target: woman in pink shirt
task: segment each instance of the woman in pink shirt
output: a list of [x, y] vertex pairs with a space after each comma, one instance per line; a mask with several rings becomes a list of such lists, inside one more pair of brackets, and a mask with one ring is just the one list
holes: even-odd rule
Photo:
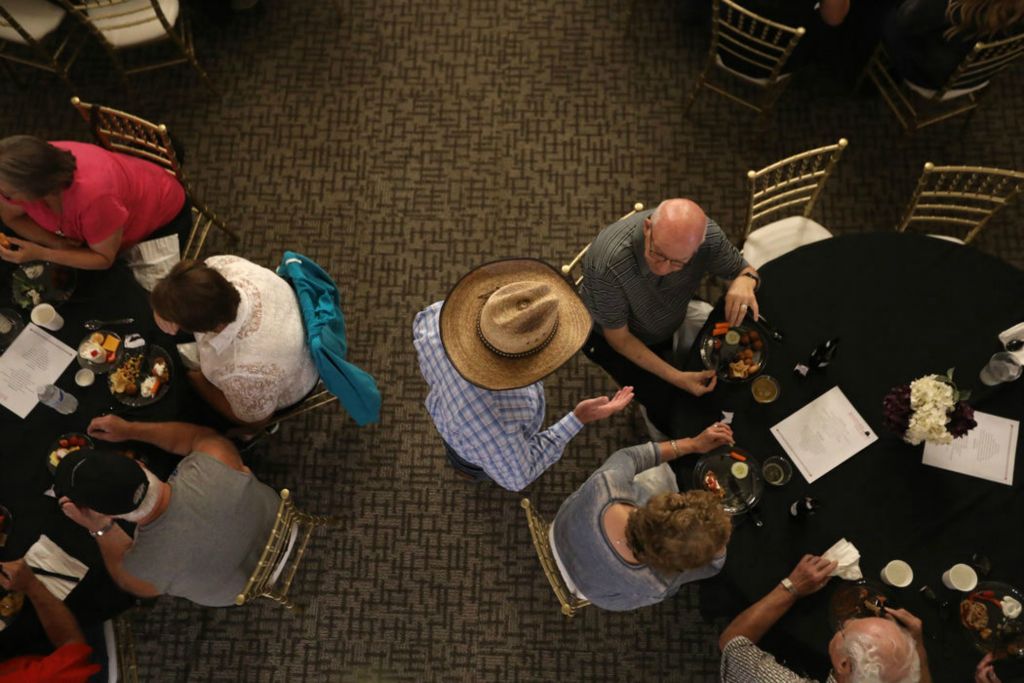
[[34, 260], [43, 260], [81, 269], [103, 270], [110, 267], [119, 253], [147, 239], [173, 234], [187, 237], [190, 221], [190, 210], [183, 187], [173, 176], [155, 164], [133, 157], [108, 151], [95, 145], [73, 142], [48, 142], [32, 136], [21, 135], [0, 139], [0, 220], [21, 238], [10, 237], [11, 246], [0, 245], [0, 258], [17, 263]]

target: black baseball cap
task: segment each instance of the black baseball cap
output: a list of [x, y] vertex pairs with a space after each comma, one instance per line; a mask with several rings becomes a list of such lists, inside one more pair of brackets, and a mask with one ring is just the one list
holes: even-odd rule
[[131, 512], [138, 508], [145, 497], [148, 487], [148, 480], [142, 468], [134, 460], [105, 449], [89, 450], [84, 449], [67, 454], [56, 468], [54, 489], [58, 499], [66, 496], [77, 505], [108, 515], [119, 515]]

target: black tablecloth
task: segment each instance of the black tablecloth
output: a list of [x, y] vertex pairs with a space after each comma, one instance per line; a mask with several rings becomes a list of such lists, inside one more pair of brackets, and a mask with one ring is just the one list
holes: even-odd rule
[[[792, 481], [783, 488], [768, 488], [759, 507], [763, 529], [740, 517], [731, 541], [727, 563], [717, 583], [736, 598], [736, 610], [761, 598], [807, 553], [820, 554], [843, 536], [859, 547], [864, 577], [877, 580], [882, 565], [899, 557], [914, 568], [914, 583], [908, 589], [890, 589], [894, 599], [924, 620], [935, 681], [968, 681], [980, 654], [971, 647], [955, 615], [943, 615], [920, 595], [919, 588], [927, 584], [955, 607], [958, 597], [941, 585], [941, 573], [954, 563], [968, 561], [973, 552], [985, 553], [992, 561], [991, 577], [1024, 588], [1024, 546], [1018, 541], [1024, 510], [1020, 484], [1024, 444], [1018, 442], [1015, 485], [1011, 487], [922, 465], [922, 447], [913, 447], [885, 431], [881, 422], [881, 399], [891, 387], [955, 366], [958, 385], [975, 390], [970, 402], [980, 411], [1018, 420], [1024, 417], [1024, 381], [989, 389], [978, 381], [978, 372], [1000, 347], [995, 335], [1024, 319], [1024, 274], [1005, 263], [967, 247], [915, 234], [877, 233], [834, 238], [801, 248], [762, 267], [764, 284], [758, 296], [763, 314], [786, 334], [783, 344], [768, 342], [767, 372], [781, 381], [781, 397], [771, 405], [755, 404], [746, 384], [721, 384], [709, 397], [698, 399], [681, 394], [674, 416], [673, 435], [690, 436], [720, 417], [720, 410], [736, 410], [734, 431], [737, 443], [761, 458], [784, 454], [768, 428], [837, 384], [881, 439], [809, 486], [796, 469]], [[837, 581], [824, 590], [799, 602], [774, 628], [773, 635], [807, 657], [809, 670], [827, 666], [826, 646], [831, 635], [826, 616], [827, 601]], [[791, 370], [819, 343], [834, 336], [842, 339], [835, 359], [825, 373], [800, 379]], [[787, 505], [805, 493], [822, 501], [822, 511], [803, 522], [789, 519]], [[693, 459], [673, 463], [681, 485], [689, 488]], [[721, 304], [711, 319], [721, 319]]]
[[[23, 420], [0, 406], [0, 503], [13, 512], [13, 531], [4, 548], [0, 548], [0, 559], [20, 558], [42, 533], [91, 568], [85, 578], [68, 596], [66, 603], [83, 624], [101, 620], [127, 608], [133, 600], [115, 586], [105, 570], [97, 545], [87, 532], [62, 514], [54, 498], [43, 495], [53, 484], [46, 462], [49, 447], [60, 434], [72, 431], [84, 432], [90, 420], [97, 415], [126, 408], [109, 393], [105, 375], [99, 376], [91, 387], [76, 387], [73, 376], [81, 367], [74, 361], [55, 384], [79, 398], [78, 410], [66, 416], [40, 404]], [[52, 334], [74, 349], [88, 333], [82, 325], [86, 319], [107, 320], [134, 316], [134, 324], [112, 328], [123, 336], [132, 331], [169, 351], [176, 376], [161, 401], [123, 416], [127, 419], [151, 421], [183, 419], [197, 399], [186, 383], [174, 340], [158, 330], [153, 320], [146, 292], [136, 283], [129, 270], [120, 263], [110, 270], [101, 272], [79, 271], [77, 287], [69, 301], [57, 307], [65, 322], [62, 329]], [[29, 605], [7, 629], [0, 633], [0, 653], [49, 647]], [[10, 303], [10, 265], [3, 263], [0, 269], [0, 307], [18, 308]], [[140, 452], [166, 466], [171, 456], [144, 449]], [[28, 311], [21, 311], [23, 320], [28, 321]]]

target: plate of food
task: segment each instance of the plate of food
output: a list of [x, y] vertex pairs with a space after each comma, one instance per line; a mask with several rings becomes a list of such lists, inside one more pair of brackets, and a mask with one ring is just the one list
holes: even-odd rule
[[0, 598], [0, 620], [6, 628], [20, 612], [24, 604], [25, 598], [25, 594], [21, 592], [6, 592], [0, 589], [3, 594]]
[[148, 344], [139, 349], [127, 349], [116, 369], [108, 375], [108, 385], [112, 394], [117, 400], [126, 405], [136, 407], [149, 405], [163, 398], [166, 394], [173, 378], [172, 374], [170, 356], [165, 350], [156, 345]]
[[699, 345], [701, 360], [706, 368], [716, 370], [719, 378], [724, 381], [737, 382], [747, 381], [758, 375], [763, 368], [766, 358], [766, 350], [764, 341], [760, 331], [745, 325], [732, 326], [726, 322], [718, 322], [704, 333]]
[[1022, 610], [1024, 595], [1019, 590], [1005, 583], [991, 581], [979, 583], [975, 590], [967, 594], [959, 605], [959, 615], [961, 624], [966, 630], [972, 642], [979, 651], [993, 654], [995, 658], [1012, 657], [1024, 657], [1024, 616]]
[[17, 337], [24, 328], [24, 322], [19, 313], [12, 309], [6, 308], [0, 308], [0, 351], [5, 350]]
[[102, 374], [110, 371], [116, 366], [122, 357], [124, 348], [121, 337], [115, 333], [105, 330], [101, 330], [91, 333], [79, 343], [77, 359], [80, 366], [90, 370], [97, 374]]
[[847, 620], [868, 617], [884, 617], [884, 608], [895, 608], [896, 607], [882, 585], [866, 580], [854, 581], [840, 581], [830, 598], [828, 608], [828, 619], [833, 631], [838, 631]]
[[66, 301], [71, 297], [76, 285], [76, 271], [68, 267], [43, 261], [32, 261], [21, 264], [12, 274], [12, 300], [19, 307], [29, 309], [43, 302], [57, 305]]
[[91, 450], [96, 446], [90, 437], [82, 433], [73, 432], [62, 435], [56, 440], [50, 444], [47, 456], [47, 466], [51, 473], [55, 473], [58, 466], [63, 458], [69, 454], [82, 449]]
[[734, 446], [725, 446], [701, 457], [694, 468], [693, 477], [693, 488], [709, 491], [720, 497], [724, 508], [731, 515], [738, 515], [750, 511], [758, 502], [762, 494], [764, 486], [759, 464], [744, 450]]

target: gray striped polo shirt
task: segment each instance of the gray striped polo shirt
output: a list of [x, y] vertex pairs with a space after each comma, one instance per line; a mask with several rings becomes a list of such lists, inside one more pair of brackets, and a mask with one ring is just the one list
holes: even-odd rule
[[616, 329], [628, 324], [630, 332], [647, 345], [666, 341], [683, 322], [689, 302], [707, 272], [731, 281], [748, 264], [714, 221], [708, 219], [705, 239], [692, 259], [683, 269], [664, 276], [657, 276], [651, 272], [644, 257], [643, 222], [654, 210], [647, 210], [607, 226], [593, 242], [583, 259], [583, 281], [580, 293], [598, 328]]

